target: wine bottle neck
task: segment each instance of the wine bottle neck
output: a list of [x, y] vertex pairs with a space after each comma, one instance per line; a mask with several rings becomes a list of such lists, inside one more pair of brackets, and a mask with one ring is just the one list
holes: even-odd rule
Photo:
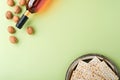
[[28, 16], [32, 13], [31, 12], [27, 10], [24, 14], [25, 16], [30, 17]]

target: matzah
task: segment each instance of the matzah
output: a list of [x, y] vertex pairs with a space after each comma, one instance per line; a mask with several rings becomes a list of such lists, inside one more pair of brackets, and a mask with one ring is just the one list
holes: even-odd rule
[[85, 61], [80, 60], [76, 68], [76, 70], [79, 70], [84, 68], [87, 67], [88, 63], [84, 62]]
[[109, 67], [103, 60], [101, 63], [96, 66], [99, 68], [103, 75], [106, 80], [118, 80], [119, 78], [118, 77]]
[[114, 73], [111, 69], [105, 62], [100, 60], [98, 57], [94, 57], [92, 60], [87, 63], [87, 62], [80, 60], [76, 68], [73, 72], [70, 80], [119, 80], [118, 76]]
[[94, 65], [94, 66], [100, 63], [101, 61], [95, 56], [89, 63], [90, 65]]

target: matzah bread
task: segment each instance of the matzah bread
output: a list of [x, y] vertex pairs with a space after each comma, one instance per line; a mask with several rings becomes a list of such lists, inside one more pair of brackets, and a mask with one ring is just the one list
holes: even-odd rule
[[76, 68], [77, 71], [78, 69], [78, 71], [86, 67], [87, 67], [88, 63], [84, 62], [85, 61], [80, 60]]
[[96, 56], [88, 63], [92, 66], [93, 65], [94, 66], [100, 63], [101, 62]]
[[81, 75], [79, 72], [80, 71], [73, 71], [71, 78], [71, 80], [85, 80]]
[[105, 79], [108, 80], [119, 80], [118, 76], [114, 73], [104, 61], [101, 62], [101, 63], [97, 65], [97, 66], [102, 73]]
[[[87, 63], [83, 61], [79, 61], [79, 63], [75, 71], [73, 72], [71, 80], [83, 79], [86, 80], [97, 80], [95, 79], [101, 80], [105, 80], [103, 78], [97, 75], [92, 72], [90, 64]], [[93, 61], [98, 60], [99, 63], [100, 61], [96, 58], [92, 61], [95, 62]]]
[[86, 80], [80, 75], [84, 72], [84, 68], [87, 67], [88, 64], [85, 62], [81, 60], [80, 60], [75, 70], [76, 71], [73, 71], [72, 75], [71, 80], [78, 80], [76, 79]]
[[89, 63], [90, 69], [93, 74], [92, 73], [93, 77], [94, 75], [93, 80], [98, 80], [96, 79], [101, 80], [105, 80], [103, 76], [101, 76], [102, 73], [97, 66], [100, 62], [101, 64], [101, 61], [95, 56]]
[[112, 68], [108, 68], [110, 67], [103, 61], [99, 61], [101, 60], [99, 58], [95, 56], [92, 60], [88, 62], [88, 63], [81, 60], [79, 62], [76, 68], [73, 72], [70, 80], [119, 80], [118, 76], [110, 69]]

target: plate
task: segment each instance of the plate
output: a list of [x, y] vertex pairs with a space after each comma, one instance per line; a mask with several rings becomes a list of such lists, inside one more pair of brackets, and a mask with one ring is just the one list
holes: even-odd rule
[[82, 56], [81, 56], [74, 60], [72, 63], [69, 67], [67, 71], [65, 80], [70, 80], [72, 73], [76, 68], [80, 60], [87, 62], [87, 63], [92, 60], [95, 56], [99, 59], [101, 60], [99, 61], [104, 61], [111, 69], [120, 79], [120, 75], [118, 70], [116, 66], [111, 60], [106, 57], [102, 55], [96, 54], [87, 54]]

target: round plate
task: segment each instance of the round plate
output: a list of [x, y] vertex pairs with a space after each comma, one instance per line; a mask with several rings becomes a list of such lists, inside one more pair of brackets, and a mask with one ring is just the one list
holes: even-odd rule
[[88, 62], [94, 58], [95, 56], [102, 61], [106, 62], [106, 63], [113, 71], [120, 79], [120, 75], [117, 68], [116, 68], [115, 64], [106, 57], [102, 55], [96, 54], [87, 54], [85, 55], [84, 55], [80, 57], [73, 61], [71, 65], [69, 67], [66, 74], [65, 80], [70, 80], [71, 78], [71, 76], [73, 72], [76, 68], [80, 60], [82, 60], [86, 62]]

